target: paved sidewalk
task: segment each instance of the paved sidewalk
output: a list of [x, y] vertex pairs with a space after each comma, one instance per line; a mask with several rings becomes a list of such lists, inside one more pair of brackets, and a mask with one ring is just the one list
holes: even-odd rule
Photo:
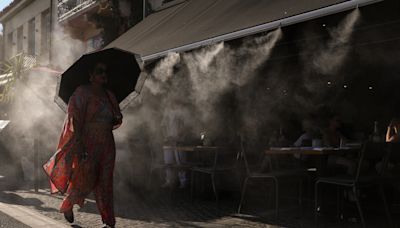
[[30, 227], [22, 223], [17, 220], [16, 220], [8, 215], [1, 212], [0, 213], [0, 228], [8, 228], [12, 227], [17, 228], [15, 227], [22, 228], [28, 228]]
[[[244, 211], [252, 215], [236, 215], [237, 199], [231, 195], [221, 195], [220, 203], [218, 207], [212, 197], [206, 199], [199, 195], [191, 202], [187, 191], [171, 193], [163, 188], [158, 191], [136, 191], [132, 189], [131, 191], [116, 191], [115, 197], [115, 211], [118, 228], [123, 227], [129, 228], [134, 227], [154, 228], [175, 227], [203, 227], [207, 228], [238, 227], [256, 227], [273, 228], [284, 227], [297, 228], [314, 227], [314, 215], [312, 211], [313, 205], [304, 207], [294, 206], [289, 202], [285, 203], [286, 199], [281, 199], [280, 220], [275, 222], [274, 210], [265, 200], [258, 197], [250, 197]], [[48, 189], [42, 189], [36, 193], [31, 189], [19, 190], [11, 190], [3, 189], [0, 193], [0, 210], [15, 210], [29, 213], [24, 216], [15, 216], [23, 219], [28, 218], [35, 218], [39, 221], [46, 217], [51, 219], [46, 221], [52, 222], [56, 225], [47, 227], [63, 227], [70, 226], [64, 219], [62, 214], [58, 212], [63, 196], [50, 194]], [[74, 210], [76, 222], [73, 227], [98, 228], [102, 226], [101, 219], [94, 200], [88, 199], [83, 208], [75, 207]], [[360, 223], [339, 223], [336, 218], [320, 218], [321, 225], [326, 228], [346, 227], [350, 228], [359, 227]], [[370, 227], [385, 227], [386, 224], [381, 213], [374, 213], [378, 215], [376, 219], [368, 217]], [[280, 224], [278, 226], [269, 224]], [[36, 227], [31, 224], [29, 226]]]
[[43, 215], [36, 211], [23, 206], [8, 204], [0, 202], [0, 211], [5, 214], [11, 217], [15, 220], [19, 221], [19, 223], [13, 221], [9, 222], [11, 228], [11, 223], [13, 224], [12, 227], [24, 227], [41, 228], [39, 227], [52, 228], [57, 227], [61, 228], [65, 228], [70, 227], [60, 222]]
[[[172, 201], [164, 196], [144, 199], [140, 194], [130, 194], [128, 198], [121, 195], [116, 195], [115, 209], [117, 223], [117, 227], [196, 227], [254, 227], [277, 228], [278, 226], [269, 225], [263, 222], [246, 218], [235, 217], [230, 206], [226, 207], [217, 208], [213, 201], [206, 201], [200, 200], [192, 202], [187, 199]], [[63, 198], [58, 195], [50, 195], [48, 190], [41, 189], [37, 194], [32, 190], [26, 190], [4, 191], [0, 193], [0, 201], [12, 203], [17, 206], [10, 207], [14, 210], [29, 212], [25, 217], [16, 215], [25, 222], [25, 218], [37, 216], [38, 221], [46, 217], [56, 225], [40, 227], [70, 227], [64, 219], [62, 214], [57, 211]], [[102, 226], [101, 219], [94, 200], [88, 199], [84, 206], [81, 210], [77, 205], [74, 209], [75, 217], [75, 222], [73, 227], [97, 228]], [[7, 204], [3, 202], [0, 206], [0, 212], [2, 209], [1, 205]]]

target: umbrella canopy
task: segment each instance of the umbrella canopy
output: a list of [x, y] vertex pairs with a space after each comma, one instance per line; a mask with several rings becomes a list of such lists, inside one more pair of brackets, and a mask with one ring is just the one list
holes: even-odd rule
[[82, 56], [60, 76], [57, 87], [57, 93], [55, 99], [55, 101], [65, 112], [66, 110], [69, 99], [78, 86], [89, 83], [89, 73], [94, 64], [98, 62], [106, 63], [107, 67], [107, 72], [108, 78], [107, 89], [111, 90], [115, 95], [120, 104], [120, 108], [123, 109], [129, 102], [131, 100], [139, 94], [145, 79], [145, 74], [141, 72], [141, 66], [140, 57], [133, 53], [116, 48], [110, 48], [86, 54]]

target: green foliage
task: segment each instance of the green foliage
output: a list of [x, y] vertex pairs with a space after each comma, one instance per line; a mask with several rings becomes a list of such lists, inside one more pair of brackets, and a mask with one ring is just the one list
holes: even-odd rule
[[35, 66], [36, 66], [36, 57], [28, 55], [24, 53], [19, 53], [6, 61], [0, 62], [0, 72], [3, 72], [0, 76], [0, 103], [7, 103], [11, 102], [12, 95], [11, 93], [14, 88], [15, 81], [21, 78], [24, 73], [25, 72]]

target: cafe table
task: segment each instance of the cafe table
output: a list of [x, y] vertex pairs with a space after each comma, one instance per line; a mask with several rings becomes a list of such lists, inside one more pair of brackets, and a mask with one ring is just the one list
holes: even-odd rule
[[354, 155], [360, 151], [361, 146], [355, 146], [331, 147], [270, 147], [264, 151], [266, 156], [272, 156], [276, 157], [282, 155], [305, 155], [309, 157], [315, 157], [317, 176], [323, 176], [326, 174], [326, 170], [328, 157], [330, 155], [344, 156], [349, 154]]
[[341, 155], [345, 153], [353, 153], [359, 151], [360, 147], [271, 147], [265, 150], [265, 155], [282, 155], [286, 154], [286, 155], [290, 154], [311, 155]]
[[[202, 156], [202, 152], [208, 153], [207, 152], [217, 153], [222, 147], [214, 146], [193, 145], [181, 145], [173, 146], [169, 145], [165, 145], [164, 144], [163, 149], [172, 149], [178, 151], [176, 152], [194, 153], [190, 155], [192, 162], [188, 161], [182, 163], [188, 164], [192, 166], [198, 165], [206, 163], [207, 157]], [[178, 153], [178, 159], [180, 162], [180, 156]]]
[[183, 152], [189, 152], [200, 151], [204, 151], [215, 150], [220, 149], [220, 147], [214, 146], [199, 146], [201, 145], [193, 146], [168, 146], [166, 145], [162, 147], [165, 149], [175, 149], [176, 151]]

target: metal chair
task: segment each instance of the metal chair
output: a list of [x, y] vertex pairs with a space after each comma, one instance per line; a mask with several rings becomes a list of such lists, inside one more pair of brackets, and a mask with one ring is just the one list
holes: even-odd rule
[[[348, 175], [318, 178], [315, 184], [315, 223], [318, 227], [319, 196], [318, 192], [320, 184], [326, 184], [335, 185], [339, 187], [350, 188], [355, 197], [355, 201], [363, 227], [366, 226], [364, 217], [359, 198], [358, 193], [361, 188], [372, 187], [378, 187], [383, 201], [385, 211], [391, 227], [392, 225], [391, 215], [388, 208], [383, 187], [384, 180], [385, 178], [381, 175], [387, 167], [387, 157], [389, 154], [385, 148], [385, 143], [379, 143], [365, 142], [359, 154], [357, 165], [357, 169], [354, 175]], [[380, 173], [376, 172], [374, 162], [378, 161], [385, 161], [382, 169]], [[365, 171], [366, 164], [368, 164], [374, 172], [370, 173]], [[338, 204], [339, 206], [339, 197], [337, 197]]]
[[207, 164], [200, 165], [196, 165], [191, 168], [191, 198], [193, 199], [195, 184], [195, 174], [200, 173], [210, 175], [213, 191], [217, 205], [219, 201], [219, 198], [217, 190], [215, 177], [219, 173], [232, 171], [236, 169], [237, 153], [233, 152], [230, 148], [217, 148], [219, 147], [211, 148], [202, 148], [198, 147], [197, 152], [201, 153], [210, 152], [212, 153], [212, 159], [211, 163]]
[[[399, 192], [398, 187], [400, 184], [400, 143], [392, 142], [394, 143], [387, 143], [387, 149], [389, 154], [388, 155], [386, 160], [382, 162], [382, 166], [387, 168], [382, 170], [382, 175], [384, 179], [385, 180], [384, 185], [392, 189], [396, 196], [394, 200], [390, 201], [392, 205], [400, 205], [399, 204], [399, 198], [397, 197]], [[377, 167], [378, 171], [379, 167]], [[390, 209], [390, 205], [388, 205]], [[392, 202], [395, 201], [397, 202]]]
[[273, 181], [275, 189], [275, 216], [277, 221], [279, 217], [279, 189], [280, 181], [285, 179], [289, 180], [290, 179], [294, 179], [299, 181], [299, 202], [301, 205], [302, 191], [302, 183], [305, 177], [307, 179], [307, 169], [297, 170], [299, 169], [293, 170], [271, 170], [268, 172], [260, 172], [252, 171], [250, 167], [251, 167], [248, 160], [244, 143], [242, 140], [241, 145], [241, 156], [245, 164], [246, 172], [246, 177], [243, 184], [240, 203], [238, 208], [238, 212], [240, 215], [242, 208], [243, 204], [247, 186], [249, 180], [254, 179], [269, 179]]
[[158, 170], [162, 170], [168, 167], [170, 165], [165, 164], [161, 162], [157, 161], [153, 150], [150, 149], [150, 159], [149, 176], [147, 186], [148, 189], [150, 189], [152, 181], [152, 177], [153, 177], [155, 171]]

